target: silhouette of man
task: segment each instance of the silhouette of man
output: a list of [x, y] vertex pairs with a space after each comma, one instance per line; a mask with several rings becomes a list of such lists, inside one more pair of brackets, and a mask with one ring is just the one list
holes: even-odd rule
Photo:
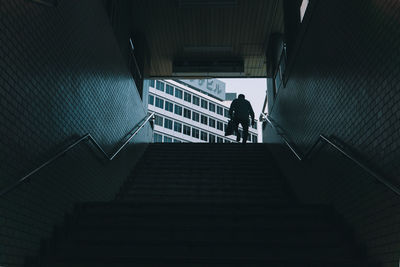
[[255, 123], [254, 118], [254, 112], [251, 105], [249, 101], [246, 100], [244, 95], [243, 94], [239, 94], [238, 98], [234, 100], [231, 104], [229, 111], [230, 118], [231, 118], [234, 124], [235, 129], [237, 136], [237, 142], [239, 142], [241, 137], [238, 129], [239, 123], [242, 125], [243, 129], [243, 143], [247, 142], [248, 135], [249, 121], [249, 114], [251, 117], [251, 122], [252, 126]]

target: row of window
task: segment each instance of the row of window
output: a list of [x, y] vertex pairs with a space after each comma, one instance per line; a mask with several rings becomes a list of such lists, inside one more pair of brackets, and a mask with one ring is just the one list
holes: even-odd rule
[[[183, 133], [185, 135], [191, 136], [198, 139], [205, 141], [215, 142], [215, 135], [209, 134], [206, 132], [195, 128], [188, 125], [182, 124], [181, 122], [175, 121], [172, 120], [158, 115], [155, 115], [155, 119], [154, 123], [159, 126], [168, 129], [172, 130], [179, 133]], [[257, 136], [249, 133], [248, 138], [248, 140], [257, 143]], [[221, 127], [220, 131], [224, 131], [227, 125], [220, 122], [219, 123], [221, 124], [217, 124]], [[243, 135], [242, 130], [238, 130], [241, 134], [242, 137]], [[222, 129], [223, 125], [224, 125], [224, 129]]]
[[210, 111], [226, 117], [229, 118], [229, 110], [222, 107], [206, 100], [197, 96], [193, 95], [178, 88], [172, 86], [161, 81], [155, 80], [150, 80], [150, 86], [155, 88], [160, 91], [165, 92], [180, 99], [182, 99], [188, 102], [201, 107]]
[[178, 143], [182, 143], [182, 141], [178, 139], [173, 138], [168, 136], [163, 136], [159, 134], [155, 133], [154, 134], [154, 143], [163, 143], [161, 142], [168, 143], [173, 143], [171, 142]]
[[[172, 103], [167, 100], [164, 101], [163, 99], [149, 95], [149, 104], [151, 105], [155, 105], [157, 107], [176, 114], [192, 120], [209, 126], [213, 128], [217, 128], [218, 130], [223, 131], [224, 130], [223, 126], [223, 122], [219, 121], [207, 116], [183, 107], [179, 105], [175, 104]], [[257, 130], [257, 124], [254, 124], [253, 128]]]
[[[160, 134], [156, 133], [154, 133], [154, 143], [163, 143], [161, 142], [168, 143], [182, 143], [182, 141], [178, 139], [173, 138], [165, 135], [164, 136]], [[208, 142], [211, 143], [232, 143], [232, 141], [227, 139], [210, 134], [209, 135]], [[206, 136], [206, 135], [204, 135], [202, 140], [206, 141], [208, 141], [203, 139], [207, 139]]]

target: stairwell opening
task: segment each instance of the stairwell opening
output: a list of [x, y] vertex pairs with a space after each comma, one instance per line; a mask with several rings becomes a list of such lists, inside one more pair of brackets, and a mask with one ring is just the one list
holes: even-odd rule
[[[262, 142], [261, 133], [261, 125], [257, 119], [265, 109], [266, 87], [266, 79], [161, 79], [157, 80], [147, 80], [145, 83], [148, 89], [148, 97], [147, 106], [149, 111], [155, 113], [154, 130], [154, 134], [153, 143], [236, 143], [237, 139], [236, 135], [225, 135], [226, 128], [230, 119], [229, 110], [232, 101], [237, 98], [239, 94], [244, 94], [246, 99], [250, 102], [255, 114], [255, 123], [251, 125], [251, 120], [249, 116], [249, 127], [247, 141], [249, 143], [255, 143]], [[239, 124], [239, 133], [243, 139], [243, 127]]]

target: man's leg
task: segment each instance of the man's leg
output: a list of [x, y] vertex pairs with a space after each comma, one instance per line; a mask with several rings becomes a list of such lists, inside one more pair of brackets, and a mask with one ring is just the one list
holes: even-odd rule
[[241, 124], [243, 128], [243, 141], [241, 142], [246, 143], [247, 141], [248, 136], [249, 122], [247, 121], [243, 121], [245, 122], [241, 122]]
[[236, 141], [239, 142], [241, 137], [240, 134], [238, 127], [239, 126], [239, 122], [238, 120], [234, 120], [234, 130], [236, 133], [236, 137], [237, 135]]

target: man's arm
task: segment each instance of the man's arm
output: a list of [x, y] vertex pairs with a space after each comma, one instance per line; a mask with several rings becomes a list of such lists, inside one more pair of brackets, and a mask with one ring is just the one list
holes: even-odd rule
[[249, 105], [250, 109], [249, 107], [249, 113], [251, 117], [252, 121], [251, 123], [252, 125], [256, 122], [254, 120], [255, 115], [252, 107], [249, 101]]
[[233, 112], [235, 108], [235, 104], [234, 104], [236, 100], [233, 100], [230, 106], [229, 113], [230, 118], [232, 119], [233, 117]]

